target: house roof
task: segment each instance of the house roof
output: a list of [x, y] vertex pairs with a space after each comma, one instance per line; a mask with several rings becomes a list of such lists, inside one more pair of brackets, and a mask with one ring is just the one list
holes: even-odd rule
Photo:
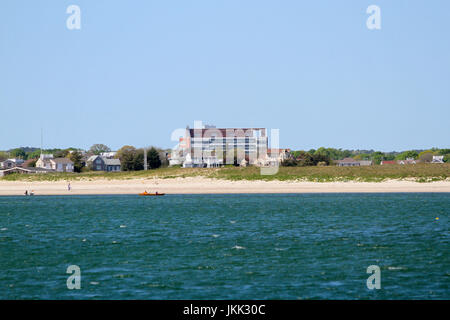
[[87, 161], [90, 162], [91, 162], [95, 161], [97, 157], [100, 157], [97, 155], [92, 155], [94, 156], [90, 156]]
[[31, 172], [32, 170], [28, 168], [17, 167], [13, 167], [13, 168], [6, 169], [4, 170], [0, 170], [3, 172], [18, 171]]
[[105, 165], [118, 165], [120, 166], [121, 164], [120, 159], [103, 159], [105, 163]]
[[22, 163], [26, 162], [22, 159], [18, 159], [12, 158], [13, 159], [9, 159], [2, 161], [0, 161], [1, 162], [5, 163], [6, 162], [18, 163]]
[[358, 162], [355, 159], [351, 158], [343, 158], [345, 159], [338, 160], [335, 162], [344, 163], [353, 163]]
[[55, 158], [50, 160], [52, 161], [59, 164], [73, 164], [73, 163], [70, 159], [66, 158]]
[[39, 173], [54, 172], [54, 170], [53, 169], [49, 169], [36, 167], [25, 167], [27, 168], [19, 167], [15, 167], [7, 169], [3, 170], [0, 170], [1, 171], [5, 173], [13, 171], [20, 171], [30, 173]]

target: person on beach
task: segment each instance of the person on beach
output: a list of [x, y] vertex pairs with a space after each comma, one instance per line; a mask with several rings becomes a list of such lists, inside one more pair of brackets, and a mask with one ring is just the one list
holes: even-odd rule
[[71, 189], [71, 185], [69, 181], [68, 186], [68, 191], [72, 190]]
[[28, 191], [26, 190], [24, 194], [26, 196], [28, 196]]

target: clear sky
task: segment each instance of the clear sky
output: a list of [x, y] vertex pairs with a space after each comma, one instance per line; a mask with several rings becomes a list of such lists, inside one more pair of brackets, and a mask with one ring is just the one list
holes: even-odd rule
[[[199, 120], [220, 127], [263, 127], [280, 129], [280, 146], [295, 149], [329, 147], [388, 151], [435, 147], [450, 147], [450, 0], [421, 1], [409, 0], [309, 0], [160, 0], [156, 1], [72, 0], [1, 0], [0, 8], [0, 151], [18, 146], [40, 146], [40, 128], [44, 127], [44, 147], [88, 147], [95, 143], [103, 143], [116, 150], [123, 145], [173, 147], [176, 143], [170, 140], [171, 132]], [[66, 8], [73, 3], [81, 8], [81, 30], [68, 30]], [[366, 8], [373, 3], [381, 8], [381, 30], [368, 30]]]

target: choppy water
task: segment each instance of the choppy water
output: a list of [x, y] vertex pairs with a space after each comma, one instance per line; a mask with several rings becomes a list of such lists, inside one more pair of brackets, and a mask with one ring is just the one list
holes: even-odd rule
[[[161, 197], [115, 196], [94, 196], [0, 197], [0, 299], [70, 299], [74, 298], [119, 299], [391, 299], [450, 299], [449, 224], [450, 194], [316, 194], [312, 195], [169, 195]], [[381, 290], [369, 290], [366, 286], [368, 265], [378, 265], [381, 269]], [[81, 269], [81, 290], [69, 290], [66, 285], [68, 265], [78, 265]]]

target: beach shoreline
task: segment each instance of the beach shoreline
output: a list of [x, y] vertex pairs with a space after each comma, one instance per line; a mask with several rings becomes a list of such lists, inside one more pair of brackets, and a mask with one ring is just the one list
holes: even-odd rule
[[202, 177], [188, 177], [186, 178], [160, 179], [156, 178], [147, 179], [109, 180], [103, 179], [70, 181], [71, 190], [68, 191], [68, 181], [0, 181], [0, 196], [23, 195], [26, 190], [33, 191], [35, 195], [90, 195], [137, 194], [144, 191], [171, 194], [233, 194], [258, 193], [262, 194], [293, 193], [371, 193], [450, 192], [450, 184], [449, 180], [422, 183], [404, 180], [391, 180], [380, 182], [320, 182], [286, 181], [257, 181], [241, 180], [237, 181], [213, 179]]

